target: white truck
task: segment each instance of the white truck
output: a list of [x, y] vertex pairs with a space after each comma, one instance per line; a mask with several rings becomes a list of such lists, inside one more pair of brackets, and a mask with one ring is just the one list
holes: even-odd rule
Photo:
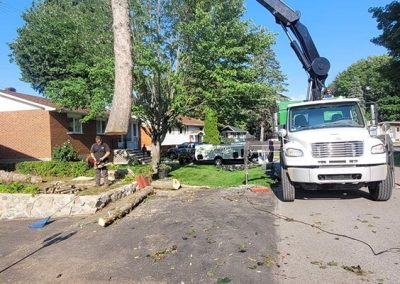
[[[341, 99], [321, 100], [331, 63], [325, 57], [321, 57], [307, 29], [300, 21], [300, 13], [292, 9], [280, 0], [256, 0], [273, 14], [277, 23], [281, 25], [290, 42], [292, 48], [308, 75], [308, 85], [306, 102], [301, 102], [296, 104], [283, 102], [279, 105], [280, 110], [279, 123], [283, 128], [278, 132], [281, 139], [281, 182], [284, 201], [293, 201], [295, 197], [295, 189], [299, 187], [307, 189], [318, 189], [328, 185], [332, 187], [340, 188], [368, 186], [372, 200], [383, 201], [388, 200], [391, 196], [393, 185], [393, 149], [389, 135], [384, 135], [379, 139], [370, 135], [365, 119], [356, 99]], [[376, 112], [372, 111], [372, 126], [376, 127]]]
[[[279, 135], [282, 139], [281, 150], [281, 171], [282, 201], [295, 201], [295, 188], [312, 189], [336, 188], [338, 189], [368, 187], [372, 199], [378, 201], [387, 201], [391, 196], [394, 183], [393, 162], [393, 155], [391, 141], [388, 135], [379, 138], [371, 136], [357, 99], [330, 99], [290, 104], [280, 111], [280, 121], [285, 123], [279, 131]], [[374, 120], [376, 114], [372, 114]]]

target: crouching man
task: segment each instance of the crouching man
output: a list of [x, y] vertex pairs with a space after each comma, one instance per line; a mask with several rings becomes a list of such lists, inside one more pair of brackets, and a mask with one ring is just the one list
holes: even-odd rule
[[103, 139], [99, 136], [95, 136], [95, 143], [91, 146], [90, 153], [94, 163], [95, 173], [95, 178], [96, 186], [100, 186], [100, 181], [102, 174], [104, 178], [104, 183], [105, 185], [109, 185], [108, 176], [107, 164], [109, 155], [110, 155], [110, 149], [108, 145], [101, 140]]

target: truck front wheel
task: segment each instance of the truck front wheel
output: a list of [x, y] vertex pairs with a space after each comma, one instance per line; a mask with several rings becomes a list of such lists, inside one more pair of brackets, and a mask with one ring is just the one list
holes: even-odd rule
[[282, 167], [281, 170], [281, 179], [282, 197], [282, 201], [287, 202], [293, 202], [295, 198], [295, 187], [291, 181], [290, 180], [288, 175], [287, 170]]
[[393, 169], [388, 164], [388, 170], [386, 179], [382, 181], [378, 182], [370, 183], [368, 187], [370, 194], [371, 199], [375, 201], [386, 201], [390, 199], [392, 193], [393, 185], [394, 187], [393, 176]]

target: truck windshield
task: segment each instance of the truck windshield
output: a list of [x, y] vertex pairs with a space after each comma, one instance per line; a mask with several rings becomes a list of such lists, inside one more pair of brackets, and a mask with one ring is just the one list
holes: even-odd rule
[[364, 128], [364, 120], [358, 104], [355, 102], [347, 102], [345, 103], [313, 105], [302, 106], [290, 108], [289, 121], [289, 128], [291, 132], [313, 129], [323, 128], [344, 127], [355, 127]]

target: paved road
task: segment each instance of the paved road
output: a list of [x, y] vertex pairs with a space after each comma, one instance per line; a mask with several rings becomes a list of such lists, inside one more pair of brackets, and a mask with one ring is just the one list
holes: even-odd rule
[[[279, 283], [390, 283], [400, 283], [400, 228], [399, 224], [400, 208], [400, 191], [398, 188], [388, 202], [375, 202], [368, 199], [368, 195], [366, 191], [342, 193], [334, 192], [301, 192], [294, 203], [278, 203], [277, 212], [282, 215], [279, 223], [278, 232], [280, 239], [278, 246], [281, 258], [279, 262], [281, 265], [277, 279]], [[400, 182], [400, 168], [396, 168], [396, 179]]]
[[[93, 223], [94, 218], [77, 218], [59, 219], [40, 230], [31, 230], [26, 227], [33, 221], [0, 221], [0, 283], [86, 283], [90, 282], [139, 283], [213, 283], [226, 277], [235, 283], [400, 283], [400, 228], [399, 224], [400, 208], [400, 190], [395, 190], [392, 199], [387, 202], [372, 202], [365, 191], [351, 192], [299, 192], [295, 203], [281, 203], [273, 193], [253, 193], [243, 189], [217, 190], [196, 190], [192, 189], [173, 192], [161, 191], [123, 219], [107, 228], [102, 228]], [[396, 167], [396, 175], [400, 181], [400, 169]]]
[[251, 203], [258, 202], [261, 209], [273, 211], [276, 202], [271, 193], [254, 193], [247, 190], [187, 190], [172, 192], [160, 192], [123, 219], [107, 228], [103, 228], [95, 224], [87, 224], [90, 219], [59, 219], [40, 230], [28, 230], [27, 225], [33, 221], [12, 221], [0, 222], [0, 272], [0, 283], [72, 283], [104, 282], [125, 283], [214, 283], [219, 279], [227, 277], [234, 283], [272, 283], [277, 241], [276, 237], [273, 217], [253, 208]]

